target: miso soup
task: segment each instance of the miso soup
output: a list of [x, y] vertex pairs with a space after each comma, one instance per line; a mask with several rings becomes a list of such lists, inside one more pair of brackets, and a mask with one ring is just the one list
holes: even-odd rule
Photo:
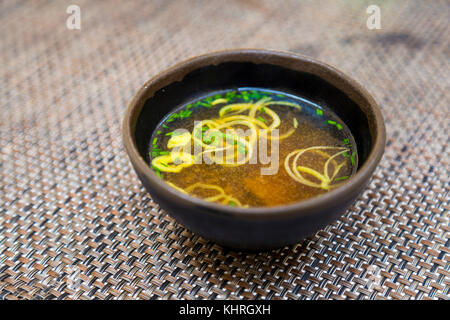
[[241, 88], [217, 92], [186, 104], [166, 116], [153, 132], [149, 149], [151, 164], [158, 176], [180, 192], [209, 201], [229, 206], [244, 207], [258, 207], [282, 205], [296, 202], [323, 194], [339, 186], [351, 177], [356, 171], [358, 164], [356, 144], [347, 126], [329, 109], [302, 98], [278, 91], [256, 88]]

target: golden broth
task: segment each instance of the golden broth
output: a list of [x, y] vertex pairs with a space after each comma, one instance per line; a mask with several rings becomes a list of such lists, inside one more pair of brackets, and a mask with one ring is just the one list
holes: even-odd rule
[[[153, 167], [159, 176], [181, 192], [210, 201], [232, 206], [245, 207], [258, 207], [282, 205], [299, 201], [323, 194], [343, 183], [357, 171], [357, 155], [355, 142], [348, 128], [333, 112], [303, 99], [279, 92], [253, 88], [242, 88], [237, 90], [218, 92], [183, 106], [163, 119], [152, 135], [150, 149], [150, 157]], [[241, 137], [229, 143], [225, 137], [222, 145], [236, 153], [236, 159], [242, 153], [243, 158], [256, 153], [256, 163], [247, 162], [243, 164], [230, 166], [216, 163], [196, 163], [195, 148], [204, 152], [209, 149], [214, 141], [204, 133], [215, 130], [224, 133], [226, 129], [234, 129], [257, 128], [256, 142], [263, 138], [264, 131], [270, 136], [272, 124], [279, 130], [278, 151], [278, 169], [275, 174], [263, 175], [260, 170], [271, 165], [259, 162], [258, 145], [252, 147], [250, 143], [251, 137]], [[178, 164], [172, 163], [168, 159], [169, 155], [175, 154], [173, 145], [186, 143], [188, 139], [191, 145]], [[269, 160], [272, 155], [271, 148], [274, 140], [263, 140], [268, 144]], [[174, 130], [182, 128], [188, 133], [175, 135]], [[194, 127], [196, 121], [205, 121], [208, 125]], [[208, 158], [217, 153], [202, 153]]]

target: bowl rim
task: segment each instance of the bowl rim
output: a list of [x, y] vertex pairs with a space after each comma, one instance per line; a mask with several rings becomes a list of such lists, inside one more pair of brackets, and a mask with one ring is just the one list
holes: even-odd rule
[[[253, 218], [270, 217], [274, 215], [278, 218], [299, 214], [308, 215], [308, 212], [313, 212], [327, 203], [331, 207], [333, 203], [337, 203], [357, 186], [365, 185], [369, 180], [383, 155], [386, 141], [386, 133], [384, 121], [381, 111], [375, 100], [364, 87], [335, 67], [307, 56], [286, 51], [248, 48], [244, 48], [215, 51], [195, 56], [177, 63], [153, 76], [143, 84], [128, 104], [123, 121], [122, 132], [123, 143], [133, 165], [137, 167], [152, 183], [174, 197], [179, 201], [187, 201], [197, 206], [206, 208], [211, 212], [243, 217], [253, 219]], [[249, 59], [241, 58], [262, 55], [272, 58], [288, 59], [293, 63], [305, 63], [310, 65], [313, 69], [330, 73], [342, 81], [368, 102], [367, 107], [374, 117], [368, 119], [369, 123], [374, 123], [375, 138], [373, 138], [372, 147], [365, 162], [351, 178], [340, 186], [320, 196], [287, 204], [267, 207], [254, 207], [244, 208], [227, 206], [206, 201], [180, 192], [170, 186], [160, 178], [156, 174], [146, 162], [139, 152], [134, 137], [134, 130], [138, 119], [144, 105], [142, 99], [148, 99], [147, 92], [153, 86], [163, 84], [153, 92], [155, 92], [177, 80], [166, 81], [178, 72], [186, 68], [191, 71], [205, 66], [234, 61], [253, 62]], [[269, 58], [265, 63], [271, 63]], [[361, 109], [361, 104], [355, 103]], [[322, 78], [320, 74], [314, 74]]]

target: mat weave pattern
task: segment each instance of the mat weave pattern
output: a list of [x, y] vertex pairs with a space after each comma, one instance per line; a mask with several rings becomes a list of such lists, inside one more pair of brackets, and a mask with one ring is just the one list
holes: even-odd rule
[[[449, 299], [449, 161], [449, 33], [450, 1], [444, 1], [169, 1], [76, 1], [81, 10], [81, 30], [69, 30], [66, 25], [68, 1], [11, 1], [0, 1], [0, 299]], [[268, 252], [248, 253], [227, 250], [190, 232], [170, 218], [146, 192], [132, 169], [122, 146], [121, 123], [126, 105], [143, 82], [176, 62], [209, 51], [238, 47], [251, 47], [287, 50], [308, 55], [336, 66], [363, 84], [379, 103], [385, 117], [388, 137], [386, 153], [366, 190], [343, 217], [299, 244]], [[366, 26], [368, 4], [378, 4], [381, 9], [381, 30], [369, 30]]]

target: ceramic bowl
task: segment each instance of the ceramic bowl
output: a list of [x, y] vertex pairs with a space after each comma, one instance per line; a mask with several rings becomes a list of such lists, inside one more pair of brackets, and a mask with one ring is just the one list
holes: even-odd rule
[[[242, 49], [216, 52], [192, 58], [176, 65], [150, 79], [141, 87], [128, 106], [123, 122], [123, 137], [125, 147], [135, 171], [152, 198], [177, 221], [193, 232], [225, 246], [243, 249], [267, 249], [295, 243], [323, 228], [342, 215], [364, 190], [383, 154], [385, 145], [385, 127], [381, 112], [375, 101], [362, 86], [334, 67], [307, 57], [285, 52], [250, 49]], [[351, 131], [357, 144], [359, 164], [356, 174], [341, 186], [321, 196], [282, 206], [270, 207], [239, 208], [212, 203], [182, 193], [171, 187], [158, 177], [150, 166], [148, 151], [152, 133], [163, 117], [182, 104], [215, 91], [240, 87], [257, 87], [282, 91], [303, 97], [333, 110], [345, 123]]]

